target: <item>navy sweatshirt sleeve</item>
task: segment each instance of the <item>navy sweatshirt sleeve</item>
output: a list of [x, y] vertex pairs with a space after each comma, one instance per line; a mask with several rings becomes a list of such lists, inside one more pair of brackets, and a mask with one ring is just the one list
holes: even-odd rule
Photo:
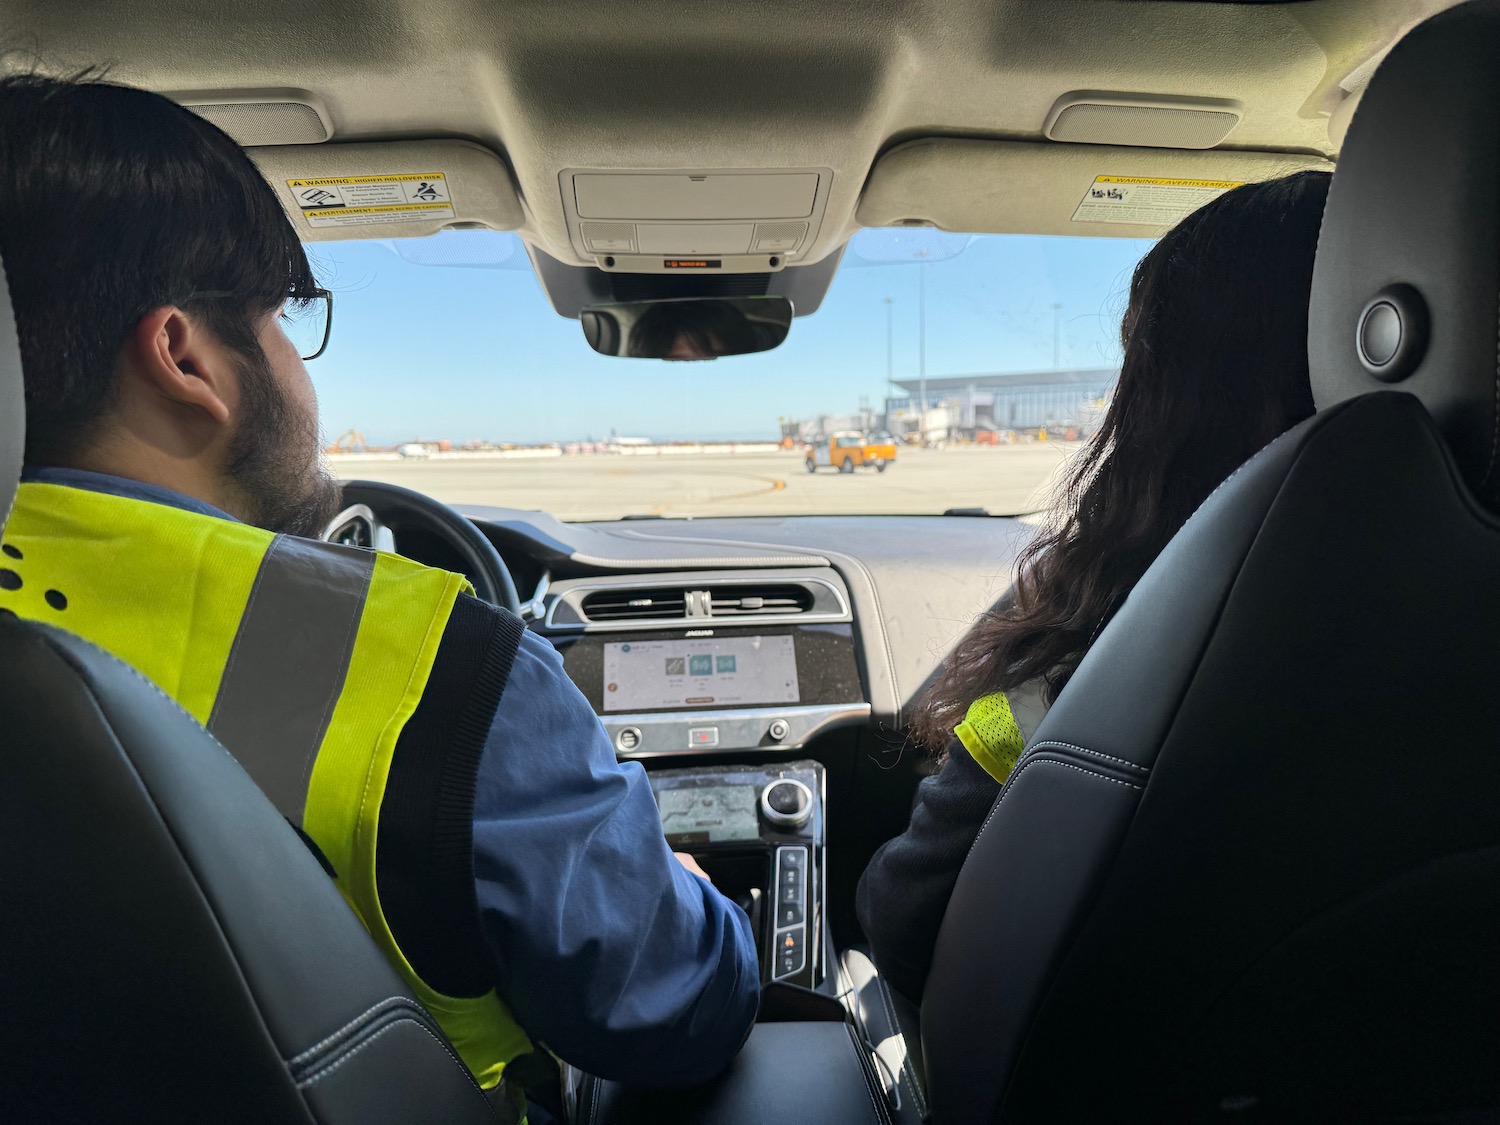
[[920, 1002], [939, 929], [960, 870], [999, 793], [1000, 786], [955, 739], [950, 748], [949, 757], [936, 774], [920, 782], [909, 828], [877, 850], [859, 883], [856, 904], [859, 920], [871, 945], [875, 965], [891, 987], [914, 1002]]

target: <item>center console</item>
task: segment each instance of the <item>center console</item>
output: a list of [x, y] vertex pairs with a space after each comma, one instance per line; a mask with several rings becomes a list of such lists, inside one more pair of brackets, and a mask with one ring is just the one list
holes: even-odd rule
[[[619, 756], [645, 762], [669, 845], [694, 856], [722, 894], [738, 902], [752, 919], [765, 981], [815, 988], [825, 980], [825, 792], [823, 766], [798, 754], [813, 738], [833, 728], [867, 723], [871, 710], [862, 683], [849, 593], [838, 571], [826, 565], [775, 569], [610, 575], [564, 580], [545, 586], [534, 600], [545, 606], [536, 628], [559, 650], [566, 671], [600, 718]], [[691, 768], [666, 768], [674, 755], [691, 760]]]
[[698, 573], [663, 579], [617, 578], [553, 583], [540, 629], [562, 654], [565, 669], [598, 713], [620, 756], [639, 758], [749, 750], [795, 751], [826, 729], [865, 722], [871, 712], [859, 675], [852, 617], [842, 580], [832, 569], [812, 568], [798, 572], [758, 571], [754, 578]]
[[672, 849], [692, 854], [722, 893], [738, 902], [749, 914], [756, 937], [764, 982], [781, 981], [813, 988], [824, 976], [823, 934], [825, 861], [824, 852], [824, 773], [820, 763], [798, 761], [769, 767], [734, 766], [652, 771], [649, 775], [667, 840]]
[[561, 653], [564, 668], [598, 715], [619, 757], [644, 763], [666, 841], [673, 850], [691, 854], [718, 890], [746, 910], [755, 937], [763, 987], [757, 1023], [730, 1069], [709, 1084], [686, 1091], [645, 1090], [586, 1078], [575, 1090], [571, 1120], [627, 1125], [649, 1121], [755, 1123], [775, 1121], [888, 1122], [882, 1085], [837, 993], [827, 918], [826, 792], [822, 750], [803, 748], [825, 732], [870, 721], [848, 588], [836, 569], [828, 565], [645, 574], [610, 574], [541, 583], [532, 601], [535, 626]]

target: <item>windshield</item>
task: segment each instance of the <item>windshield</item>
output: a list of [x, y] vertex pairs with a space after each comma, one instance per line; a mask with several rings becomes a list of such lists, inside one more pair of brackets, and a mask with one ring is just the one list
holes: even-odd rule
[[448, 502], [544, 510], [564, 520], [733, 515], [1023, 513], [1044, 506], [1061, 464], [1098, 422], [1118, 372], [1118, 334], [1131, 270], [1150, 244], [1139, 240], [867, 230], [853, 238], [820, 309], [794, 320], [785, 343], [771, 351], [696, 362], [615, 358], [594, 353], [577, 322], [554, 312], [516, 235], [474, 231], [387, 242], [315, 243], [307, 247], [320, 278], [336, 295], [329, 349], [308, 367], [318, 388], [331, 465], [337, 477], [397, 482]]

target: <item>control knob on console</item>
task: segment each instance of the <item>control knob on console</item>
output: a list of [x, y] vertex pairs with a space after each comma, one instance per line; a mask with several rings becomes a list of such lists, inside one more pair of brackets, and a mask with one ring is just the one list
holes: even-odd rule
[[799, 828], [806, 824], [811, 817], [813, 802], [811, 791], [804, 783], [793, 778], [780, 778], [767, 785], [761, 795], [761, 812], [767, 822], [779, 828]]

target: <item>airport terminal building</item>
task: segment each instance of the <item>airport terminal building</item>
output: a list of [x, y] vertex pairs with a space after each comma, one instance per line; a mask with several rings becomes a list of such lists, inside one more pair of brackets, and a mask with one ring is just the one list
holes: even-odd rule
[[[1119, 375], [1118, 368], [1108, 368], [935, 377], [925, 380], [929, 432], [937, 423], [969, 435], [976, 431], [1034, 430], [1046, 427], [1092, 429], [1101, 415]], [[905, 379], [893, 383], [906, 394], [887, 398], [885, 405], [888, 428], [899, 434], [918, 427], [922, 381]]]

